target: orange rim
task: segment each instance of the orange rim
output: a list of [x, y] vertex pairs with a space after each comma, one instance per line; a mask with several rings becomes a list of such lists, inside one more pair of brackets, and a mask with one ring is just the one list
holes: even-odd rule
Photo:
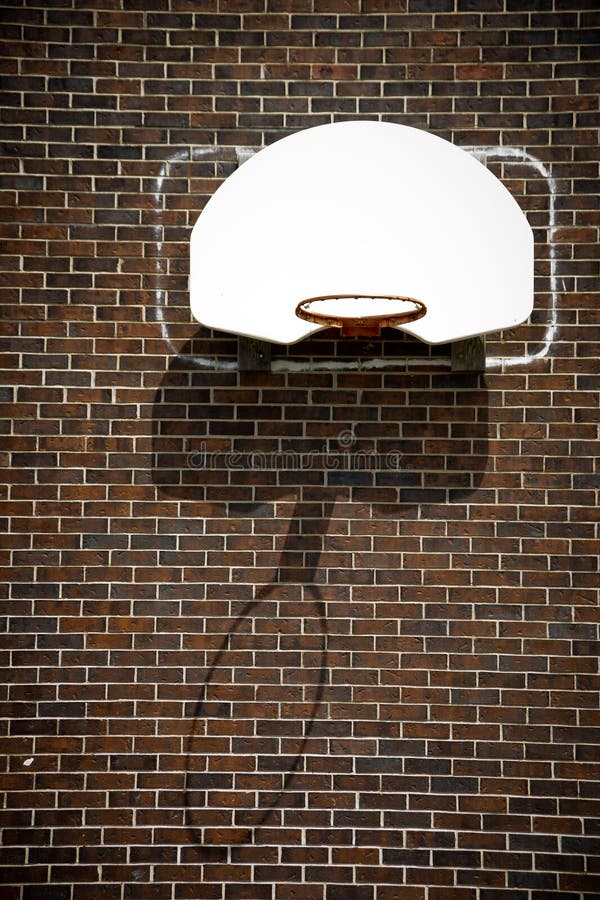
[[[410, 297], [395, 295], [332, 294], [312, 297], [299, 302], [294, 313], [301, 319], [321, 325], [340, 328], [343, 336], [374, 336], [379, 334], [382, 327], [392, 327], [418, 320], [426, 314], [427, 308], [423, 302]], [[404, 312], [388, 314], [352, 316], [337, 316], [330, 313], [323, 313], [307, 308], [312, 304], [334, 299], [386, 299], [412, 303], [414, 308]]]

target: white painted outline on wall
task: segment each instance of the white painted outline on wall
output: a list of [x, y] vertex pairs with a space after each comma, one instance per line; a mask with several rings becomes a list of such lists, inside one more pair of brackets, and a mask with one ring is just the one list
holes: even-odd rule
[[[178, 162], [194, 162], [203, 159], [213, 159], [217, 162], [220, 148], [216, 146], [209, 147], [192, 147], [188, 149], [177, 151], [167, 158], [161, 165], [154, 192], [155, 208], [156, 213], [164, 212], [165, 204], [165, 195], [163, 191], [163, 187], [169, 166]], [[157, 287], [155, 291], [155, 321], [159, 324], [162, 337], [174, 355], [180, 355], [179, 351], [171, 339], [168, 322], [165, 316], [166, 300], [166, 292]], [[211, 357], [189, 356], [184, 357], [194, 365], [201, 369], [237, 370], [237, 361], [221, 360]], [[157, 277], [164, 275], [162, 271], [161, 262], [165, 244], [164, 235], [164, 221], [154, 226], [156, 245], [156, 255], [155, 272]]]
[[[549, 355], [553, 342], [558, 338], [558, 282], [556, 250], [555, 242], [557, 185], [544, 163], [527, 151], [517, 147], [474, 145], [460, 148], [470, 153], [485, 165], [490, 160], [528, 165], [547, 182], [549, 199], [548, 222], [548, 236], [550, 271], [550, 310], [545, 335], [538, 350], [532, 353], [514, 357], [489, 357], [486, 361], [486, 371], [501, 370], [530, 364]], [[297, 361], [283, 357], [272, 361], [272, 370], [279, 371], [338, 370], [343, 371], [378, 369], [398, 366], [399, 362], [408, 367], [424, 365], [424, 358], [385, 358], [377, 357], [361, 360], [321, 360], [317, 362]], [[158, 214], [165, 209], [165, 196], [163, 189], [169, 166], [179, 162], [194, 162], [203, 159], [212, 159], [218, 162], [221, 146], [193, 147], [175, 152], [162, 163], [156, 180], [154, 194], [155, 210]], [[155, 320], [160, 326], [162, 338], [174, 355], [180, 355], [171, 337], [166, 316], [166, 292], [157, 287], [155, 291]], [[204, 356], [188, 355], [186, 359], [193, 365], [201, 369], [224, 370], [237, 370], [237, 361]], [[164, 231], [164, 221], [154, 226], [156, 246], [156, 260], [155, 269], [157, 277], [164, 276], [161, 261], [165, 246]], [[255, 152], [254, 148], [234, 147], [240, 165]], [[428, 365], [449, 367], [449, 357], [427, 358]]]
[[517, 357], [507, 357], [487, 358], [486, 363], [486, 371], [530, 364], [537, 359], [541, 359], [549, 355], [553, 342], [558, 338], [558, 279], [555, 237], [556, 227], [556, 207], [557, 185], [546, 166], [532, 154], [518, 147], [484, 146], [467, 146], [462, 148], [474, 156], [485, 165], [490, 158], [505, 162], [520, 162], [529, 165], [544, 178], [548, 187], [549, 202], [548, 219], [548, 237], [550, 272], [550, 320], [547, 324], [545, 336], [540, 348], [537, 352]]

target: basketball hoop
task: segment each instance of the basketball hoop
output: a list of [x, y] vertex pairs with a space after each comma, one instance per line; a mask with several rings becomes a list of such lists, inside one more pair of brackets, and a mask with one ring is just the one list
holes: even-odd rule
[[[347, 337], [379, 336], [382, 327], [393, 327], [422, 318], [427, 313], [427, 307], [421, 301], [408, 297], [389, 295], [338, 294], [313, 297], [302, 301], [296, 306], [295, 313], [301, 319], [325, 326], [331, 326], [340, 328], [342, 336]], [[317, 310], [311, 307], [317, 304], [321, 307]]]

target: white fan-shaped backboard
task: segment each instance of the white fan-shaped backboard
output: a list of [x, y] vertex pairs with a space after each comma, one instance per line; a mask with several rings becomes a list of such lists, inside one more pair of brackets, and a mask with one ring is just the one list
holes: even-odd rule
[[283, 138], [254, 155], [218, 188], [195, 224], [191, 239], [190, 284], [192, 313], [199, 322], [215, 329], [286, 344], [294, 343], [324, 327], [298, 318], [295, 311], [300, 301], [320, 295], [412, 296], [428, 307], [424, 318], [397, 327], [433, 345], [511, 327], [527, 319], [533, 306], [533, 234], [522, 210], [501, 182], [469, 153], [429, 133], [398, 124], [362, 121], [317, 126]]

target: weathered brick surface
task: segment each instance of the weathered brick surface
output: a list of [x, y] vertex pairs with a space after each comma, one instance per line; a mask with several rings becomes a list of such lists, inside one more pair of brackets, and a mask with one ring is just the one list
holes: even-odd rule
[[[598, 9], [594, 0], [158, 0], [154, 3], [43, 1], [2, 6], [3, 384], [0, 392], [3, 480], [2, 810], [2, 897], [8, 900], [203, 900], [482, 900], [598, 897], [598, 319]], [[427, 129], [476, 151], [518, 198], [536, 233], [536, 309], [529, 323], [488, 340], [488, 371], [480, 376], [451, 373], [448, 347], [430, 349], [391, 331], [380, 340], [338, 340], [332, 331], [275, 354], [272, 373], [237, 373], [235, 338], [198, 327], [190, 318], [187, 290], [189, 232], [201, 208], [237, 163], [236, 147], [258, 147], [303, 127], [352, 117], [379, 118]]]

